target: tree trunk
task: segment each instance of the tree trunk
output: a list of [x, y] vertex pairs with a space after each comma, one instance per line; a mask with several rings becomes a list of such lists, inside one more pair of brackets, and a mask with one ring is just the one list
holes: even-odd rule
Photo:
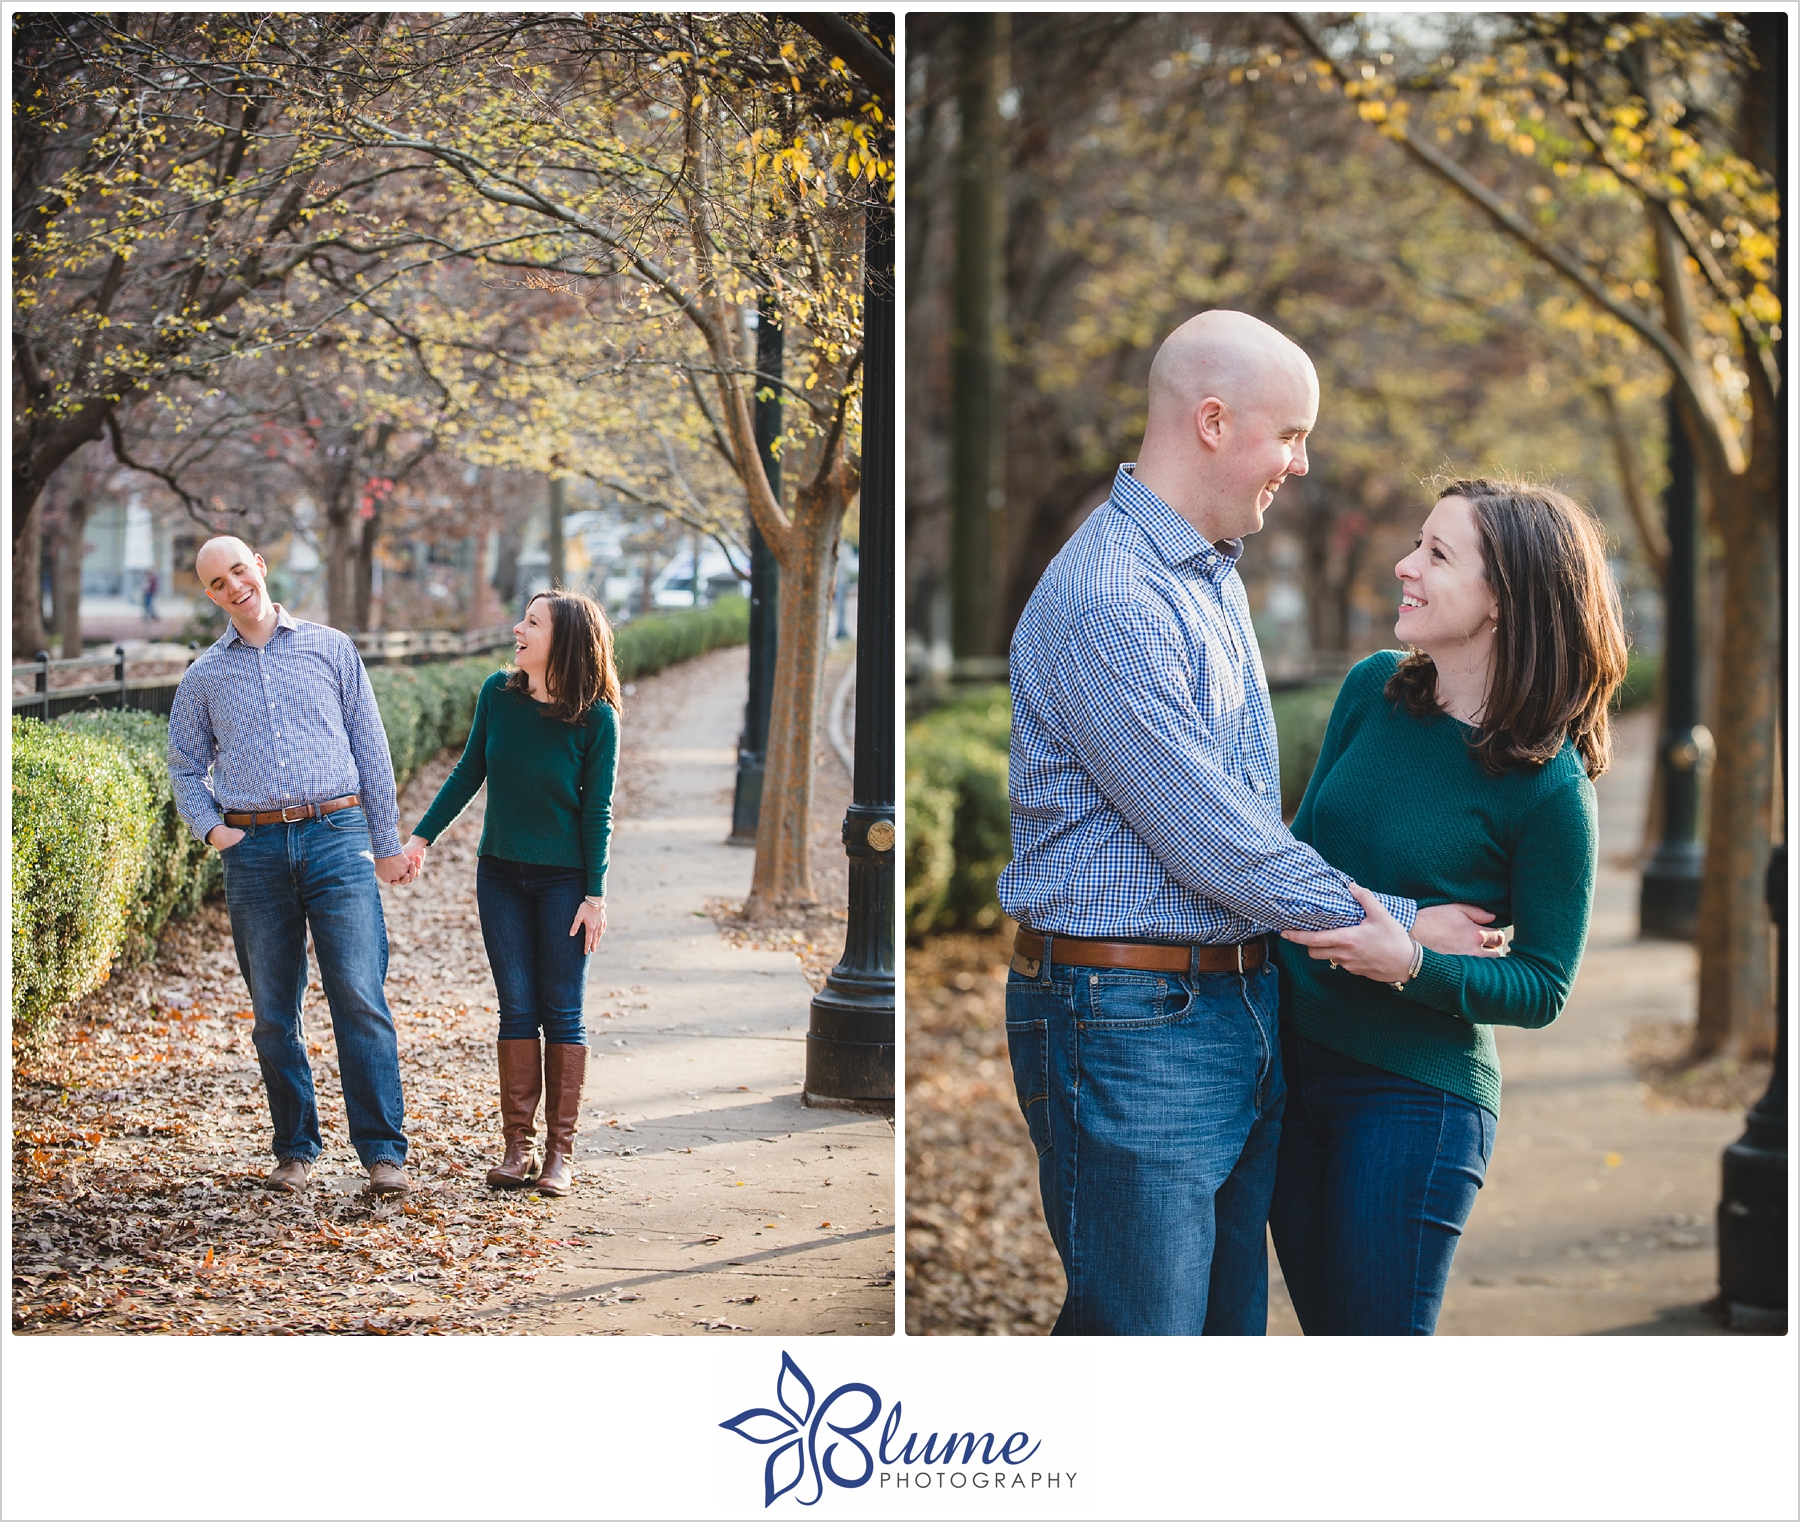
[[339, 489], [327, 507], [326, 565], [327, 579], [327, 618], [332, 627], [347, 631], [356, 627], [355, 574], [360, 524], [346, 490]]
[[818, 741], [826, 631], [839, 531], [851, 495], [850, 473], [843, 463], [797, 492], [787, 555], [781, 559], [777, 655], [753, 880], [745, 916], [755, 920], [778, 908], [810, 906], [816, 902], [810, 870], [809, 844], [814, 754]]
[[42, 493], [30, 505], [21, 522], [15, 515], [12, 567], [13, 611], [12, 629], [15, 660], [30, 660], [39, 650], [48, 649], [49, 636], [43, 624], [41, 572], [42, 548]]
[[56, 607], [63, 658], [76, 658], [82, 653], [81, 600], [81, 582], [86, 529], [92, 505], [91, 498], [79, 494], [70, 501], [65, 511], [63, 530], [56, 567], [57, 590]]
[[355, 576], [355, 629], [359, 632], [370, 629], [373, 610], [373, 578], [375, 558], [381, 527], [382, 504], [379, 498], [372, 500], [370, 516], [361, 520], [361, 532], [356, 541]]

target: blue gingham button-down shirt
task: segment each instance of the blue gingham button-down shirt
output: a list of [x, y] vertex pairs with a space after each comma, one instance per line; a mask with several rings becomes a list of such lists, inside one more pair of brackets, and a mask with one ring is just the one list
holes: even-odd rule
[[[1237, 562], [1241, 540], [1214, 546], [1125, 467], [1118, 470], [1112, 494], [1053, 559], [1029, 601], [1011, 644], [1012, 723], [1010, 781], [1013, 859], [999, 878], [999, 900], [1010, 915], [1034, 929], [1072, 936], [1230, 944], [1279, 928], [1322, 929], [1357, 923], [1364, 917], [1343, 876], [1290, 834], [1281, 819], [1277, 742], [1267, 688]], [[1410, 929], [1418, 905], [1381, 895], [1391, 914]]]
[[277, 605], [277, 629], [261, 649], [244, 642], [234, 625], [192, 664], [179, 685], [170, 711], [169, 758], [176, 805], [183, 819], [200, 839], [223, 822], [222, 812], [265, 811], [359, 794], [370, 829], [372, 850], [377, 857], [398, 855], [401, 849], [394, 778], [386, 736], [365, 669], [353, 641], [340, 631], [295, 618]]

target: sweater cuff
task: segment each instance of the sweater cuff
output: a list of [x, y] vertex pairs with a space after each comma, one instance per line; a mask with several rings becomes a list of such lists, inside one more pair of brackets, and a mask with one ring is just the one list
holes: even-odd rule
[[603, 868], [597, 875], [590, 872], [587, 876], [586, 895], [590, 897], [604, 897], [606, 890], [605, 884], [606, 872]]
[[1462, 981], [1460, 965], [1462, 958], [1424, 948], [1420, 972], [1400, 990], [1405, 997], [1438, 1011], [1455, 1015], [1460, 1019], [1461, 987]]

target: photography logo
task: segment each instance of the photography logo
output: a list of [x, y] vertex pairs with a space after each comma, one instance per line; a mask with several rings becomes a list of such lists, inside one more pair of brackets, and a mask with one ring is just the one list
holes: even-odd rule
[[828, 1484], [854, 1490], [876, 1481], [880, 1489], [1072, 1489], [1077, 1475], [1071, 1472], [1020, 1469], [1042, 1446], [1026, 1432], [1016, 1430], [1000, 1441], [993, 1432], [951, 1432], [942, 1438], [935, 1431], [922, 1440], [915, 1430], [901, 1439], [902, 1403], [896, 1399], [876, 1435], [873, 1430], [885, 1411], [883, 1398], [871, 1384], [846, 1381], [820, 1400], [811, 1381], [785, 1351], [776, 1380], [774, 1406], [751, 1407], [718, 1425], [770, 1451], [763, 1468], [765, 1508], [791, 1492], [800, 1505], [816, 1505]]

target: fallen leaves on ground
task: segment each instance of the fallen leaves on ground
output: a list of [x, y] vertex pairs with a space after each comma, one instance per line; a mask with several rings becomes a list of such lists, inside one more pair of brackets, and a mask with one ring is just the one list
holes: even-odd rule
[[1048, 1333], [1061, 1306], [1066, 1284], [1042, 1215], [1037, 1182], [1037, 1160], [1017, 1105], [1006, 1046], [1004, 1000], [1010, 926], [1007, 935], [935, 937], [907, 951], [907, 1148], [906, 1317], [910, 1334], [1038, 1335]]
[[1769, 1085], [1773, 1069], [1770, 1058], [1744, 1060], [1722, 1055], [1695, 1062], [1691, 1057], [1694, 1029], [1691, 1023], [1661, 1020], [1642, 1020], [1633, 1025], [1627, 1037], [1627, 1054], [1638, 1077], [1647, 1090], [1646, 1101], [1653, 1108], [1695, 1108], [1748, 1111], [1762, 1097]]
[[[414, 1192], [380, 1201], [360, 1193], [365, 1176], [347, 1140], [332, 1029], [314, 968], [303, 1009], [326, 1148], [303, 1195], [269, 1194], [259, 1183], [272, 1164], [267, 1104], [250, 1036], [251, 1020], [222, 902], [170, 927], [152, 965], [122, 972], [74, 1007], [38, 1051], [15, 1050], [13, 1327], [17, 1331], [340, 1333], [504, 1332], [509, 1305], [556, 1253], [553, 1203], [532, 1195], [489, 1191], [483, 1175], [498, 1155], [492, 993], [473, 900], [473, 858], [481, 821], [481, 799], [431, 852], [424, 881], [383, 894], [390, 944], [388, 994], [398, 1030]], [[418, 817], [455, 759], [445, 755], [428, 767], [402, 802], [402, 824]], [[605, 1187], [588, 1169], [582, 1188]]]

